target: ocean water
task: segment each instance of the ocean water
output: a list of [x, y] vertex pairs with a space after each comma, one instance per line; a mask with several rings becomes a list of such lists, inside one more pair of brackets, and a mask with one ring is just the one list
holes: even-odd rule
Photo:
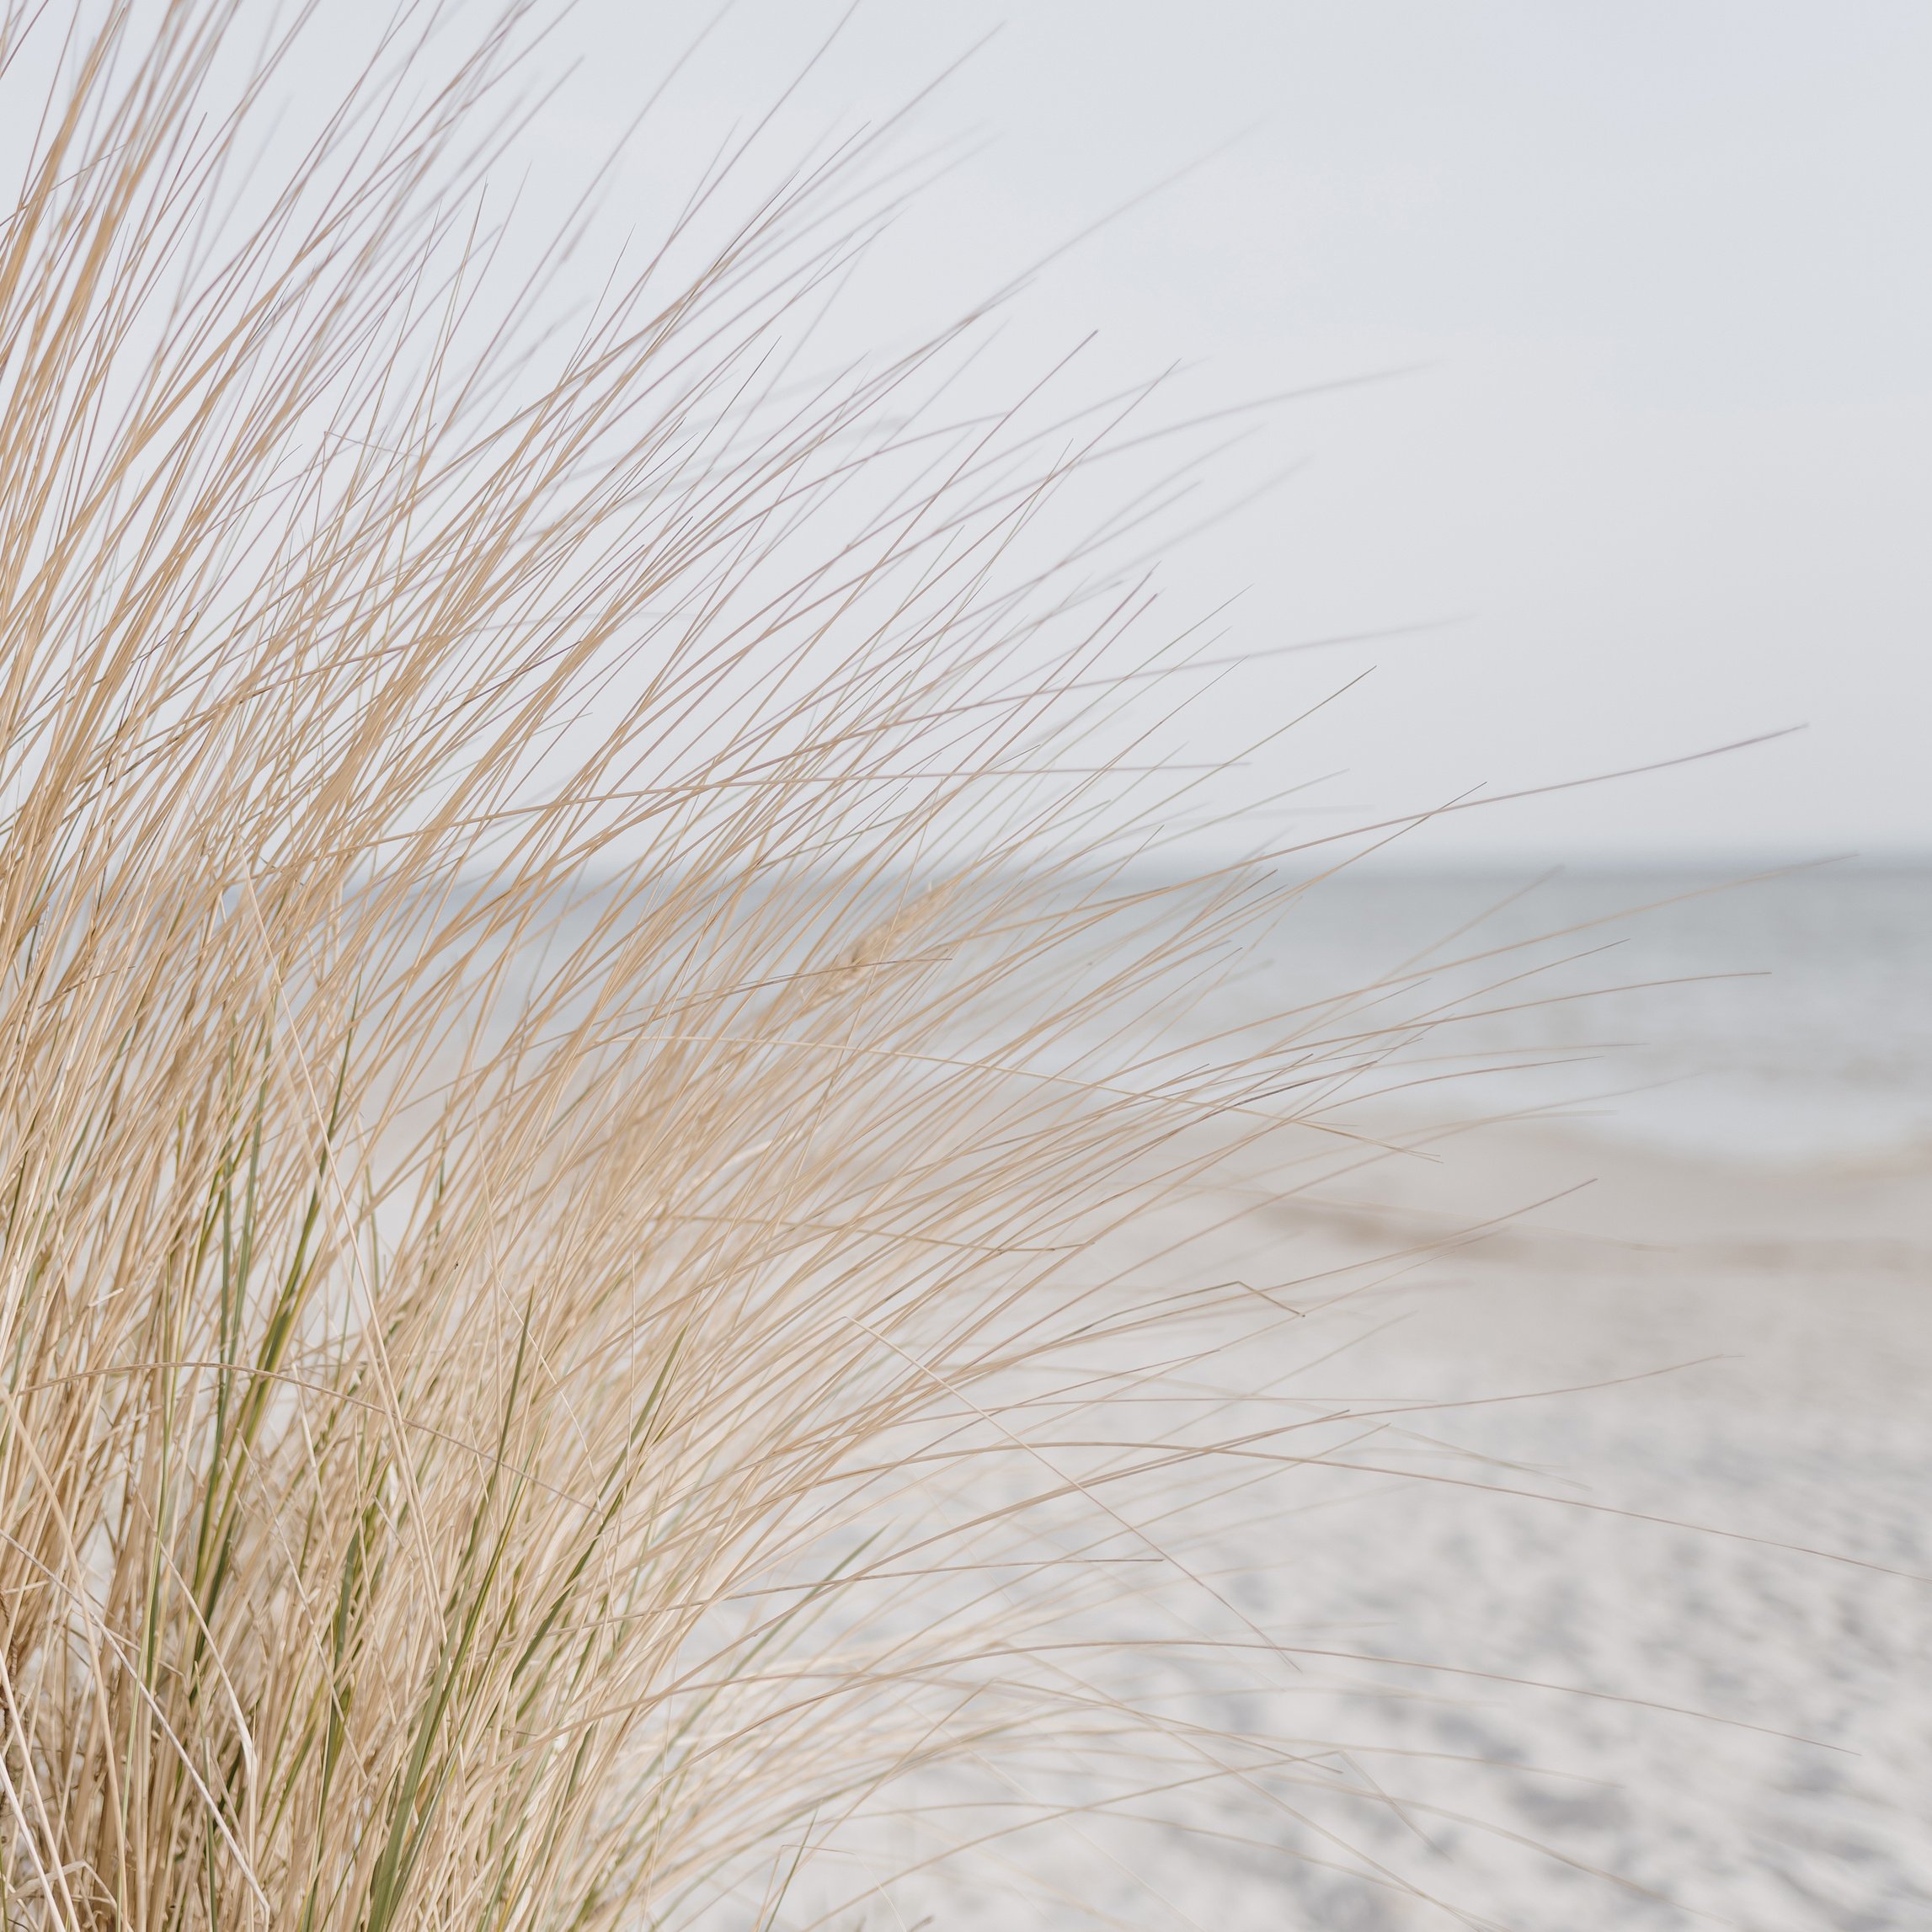
[[1222, 998], [1252, 1014], [1354, 998], [1322, 1011], [1417, 1027], [1349, 1091], [1386, 1092], [1390, 1105], [1466, 1111], [1550, 1110], [1614, 1139], [1753, 1163], [1883, 1160], [1932, 1145], [1932, 867], [1880, 869], [1839, 864], [1761, 876], [1713, 871], [1346, 872], [1318, 883], [1281, 907]]
[[[1370, 1108], [1401, 1124], [1518, 1115], [1557, 1118], [1594, 1136], [1750, 1165], [1913, 1160], [1932, 1148], [1932, 863], [1913, 867], [1817, 865], [1754, 874], [1742, 869], [1389, 870], [1357, 865], [1314, 880], [1283, 879], [1255, 896], [1250, 917], [1222, 931], [1218, 969], [1186, 971], [1174, 995], [1139, 1032], [1148, 1049], [1198, 1040], [1203, 1064], [1287, 1044], [1316, 1075], [1311, 1092], [1338, 1117]], [[559, 942], [583, 938], [609, 887], [596, 883], [560, 911]], [[1118, 1059], [1120, 1013], [1106, 1011], [1066, 1043]], [[843, 917], [884, 916], [905, 886], [890, 879], [855, 901], [835, 894]], [[1165, 881], [1128, 873], [1091, 889], [1106, 899]], [[1022, 1014], [1038, 990], [1018, 974], [1006, 990]], [[1136, 951], [1155, 939], [1129, 917]]]

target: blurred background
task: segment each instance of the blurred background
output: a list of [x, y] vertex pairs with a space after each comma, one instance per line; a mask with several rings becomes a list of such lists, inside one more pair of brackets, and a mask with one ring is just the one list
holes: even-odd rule
[[[1310, 1399], [1468, 1402], [1400, 1451], [1428, 1481], [1367, 1485], [1346, 1511], [1225, 1530], [1225, 1577], [1245, 1609], [1454, 1677], [1369, 1681], [1336, 1719], [1397, 1753], [1439, 1810], [1387, 1827], [1483, 1924], [1870, 1928], [1932, 1924], [1927, 1380], [1932, 1377], [1932, 12], [1916, 0], [868, 0], [851, 10], [810, 0], [584, 0], [551, 48], [579, 64], [532, 118], [525, 214], [550, 224], [563, 189], [650, 111], [607, 189], [606, 218], [655, 235], [721, 146], [771, 115], [771, 155], [887, 119], [932, 83], [898, 148], [917, 194], [817, 337], [822, 361], [903, 349], [1022, 278], [961, 392], [1004, 399], [1048, 368], [1082, 398], [1164, 375], [1152, 419], [1209, 418], [1198, 488], [1166, 518], [1156, 632], [1194, 634], [1215, 675], [1150, 682], [1128, 720], [1171, 760], [1224, 761], [1166, 865], [1273, 851], [1284, 892], [1215, 996], [1227, 1038], [1289, 1011], [1348, 1042], [1323, 1102], [1413, 1154], [1240, 1177], [1266, 1238], [1225, 1266], [1289, 1294], [1346, 1277], [1355, 1342], [1308, 1368]], [[1118, 1923], [1391, 1929], [1447, 1922], [1364, 1872], [1225, 1855], [1176, 1870], [1164, 1905], [1123, 1890]], [[1474, 1781], [1502, 1835], [1463, 1828]], [[1504, 1688], [1524, 1675], [1597, 1702]], [[1361, 826], [1414, 820], [1376, 851]], [[1266, 1374], [1302, 1375], [1294, 1337]]]
[[[1428, 1157], [1254, 1177], [1247, 1198], [1292, 1191], [1242, 1278], [1297, 1283], [1369, 1268], [1341, 1315], [1359, 1340], [1296, 1385], [1325, 1396], [1471, 1401], [1390, 1458], [1450, 1484], [1369, 1485], [1348, 1509], [1228, 1534], [1227, 1586], [1262, 1614], [1474, 1676], [1400, 1678], [1401, 1699], [1349, 1704], [1335, 1721], [1399, 1752], [1429, 1812], [1428, 1870], [1485, 1924], [1878, 1928], [1932, 1923], [1926, 1659], [1932, 1657], [1924, 1388], [1932, 1372], [1932, 12], [1913, 0], [1572, 0], [869, 1], [857, 8], [588, 0], [578, 29], [597, 56], [534, 131], [555, 157], [599, 152], [706, 23], [612, 196], [664, 212], [681, 173], [797, 82], [779, 120], [803, 131], [880, 120], [943, 72], [906, 139], [934, 177], [854, 291], [864, 350], [910, 342], [1041, 264], [984, 362], [990, 394], [1071, 354], [1081, 393], [1167, 373], [1156, 415], [1236, 412], [1164, 551], [1160, 622], [1242, 665], [1150, 687], [1134, 717], [1171, 757], [1227, 761], [1178, 857], [1274, 849], [1289, 893], [1220, 996], [1230, 1029], [1292, 1009], [1335, 1032], [1417, 1022], [1335, 1080], [1327, 1098]], [[1123, 1924], [1394, 1927], [1449, 1923], [1364, 1875], [1225, 1853], [1117, 1901]], [[1568, 788], [1425, 818], [1376, 851], [1353, 828], [1547, 785]], [[1767, 743], [1599, 784], [1569, 783], [1781, 732]], [[1502, 1688], [1519, 1676], [1608, 1692], [1590, 1704]], [[1577, 1513], [1510, 1498], [1524, 1485], [1585, 1502]], [[1454, 1821], [1486, 1806], [1507, 1839]], [[1415, 1852], [1406, 1814], [1381, 1851]]]

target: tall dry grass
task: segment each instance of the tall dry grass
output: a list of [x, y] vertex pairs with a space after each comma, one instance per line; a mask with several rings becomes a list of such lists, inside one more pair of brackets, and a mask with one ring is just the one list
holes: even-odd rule
[[824, 152], [707, 243], [729, 157], [654, 257], [565, 329], [545, 328], [543, 285], [574, 232], [503, 294], [478, 212], [531, 11], [515, 7], [454, 51], [434, 8], [408, 8], [296, 151], [263, 136], [318, 19], [240, 0], [5, 12], [8, 114], [40, 117], [0, 248], [0, 723], [4, 1412], [0, 1436], [7, 1922], [72, 1927], [675, 1924], [755, 1893], [807, 1839], [916, 1769], [1058, 1722], [1118, 1737], [1123, 1713], [1025, 1661], [1029, 1641], [1087, 1588], [1095, 1533], [1042, 1535], [1082, 1488], [1020, 1444], [1016, 1372], [1161, 1315], [1080, 1284], [1068, 1264], [1127, 1200], [1125, 1175], [1223, 1089], [1123, 1067], [1100, 1084], [1080, 1025], [1124, 1011], [1172, 963], [1105, 889], [1047, 902], [1019, 873], [1091, 851], [1065, 750], [1123, 595], [1028, 560], [1030, 523], [1096, 430], [1076, 419], [1049, 440], [931, 414], [940, 342], [873, 370], [800, 377], [787, 332], [891, 201], [869, 141]]
[[590, 220], [519, 259], [483, 193], [515, 128], [515, 78], [541, 13], [516, 5], [479, 26], [406, 7], [312, 125], [276, 132], [293, 71], [346, 16], [239, 0], [46, 8], [6, 0], [0, 83], [26, 168], [0, 240], [0, 1802], [8, 1924], [155, 1929], [799, 1924], [817, 1853], [921, 1792], [924, 1837], [865, 1840], [889, 1864], [998, 1833], [1027, 1764], [1069, 1764], [1112, 1796], [1303, 1777], [1293, 1753], [1212, 1736], [1091, 1666], [1147, 1641], [1149, 1591], [1189, 1580], [1134, 1497], [1177, 1508], [1215, 1413], [1195, 1383], [1157, 1381], [1216, 1310], [1256, 1327], [1289, 1317], [1239, 1283], [1150, 1290], [1104, 1256], [1145, 1260], [1196, 1164], [1320, 1097], [1330, 1054], [1292, 1030], [1261, 1060], [1149, 1047], [1150, 1017], [1213, 958], [1247, 888], [1239, 877], [1179, 902], [1108, 869], [1160, 817], [1121, 818], [1129, 754], [1086, 755], [1142, 594], [1107, 558], [1142, 506], [1042, 532], [1118, 415], [947, 417], [953, 334], [884, 362], [812, 375], [809, 314], [894, 205], [899, 176], [876, 136], [830, 146], [755, 194], [727, 152], [646, 260], [612, 268], [592, 312], [558, 318], [545, 291]]

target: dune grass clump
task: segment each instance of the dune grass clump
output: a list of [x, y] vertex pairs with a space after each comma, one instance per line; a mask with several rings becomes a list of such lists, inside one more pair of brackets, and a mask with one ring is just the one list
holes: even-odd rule
[[1095, 1422], [1049, 1455], [1033, 1422], [1145, 1392], [1163, 1328], [1242, 1291], [1139, 1300], [1082, 1261], [1186, 1166], [1172, 1148], [1282, 1071], [1136, 1059], [1134, 1025], [1232, 904], [1208, 892], [1181, 923], [1107, 872], [1122, 761], [1075, 755], [1138, 594], [1103, 564], [1104, 526], [1042, 562], [1037, 525], [1108, 420], [947, 419], [947, 337], [893, 360], [814, 375], [794, 337], [893, 199], [869, 140], [826, 148], [766, 195], [743, 198], [728, 153], [650, 258], [614, 266], [588, 311], [553, 316], [543, 292], [590, 221], [520, 259], [484, 200], [532, 13], [515, 7], [458, 48], [436, 8], [406, 8], [312, 126], [279, 121], [323, 13], [229, 0], [45, 8], [7, 0], [0, 83], [22, 172], [0, 242], [0, 1880], [9, 1926], [243, 1929], [770, 1924], [812, 1849], [921, 1772], [1041, 1743], [1124, 1765], [1152, 1732], [1043, 1640], [1113, 1606], [1151, 1557], [1095, 1473], [1130, 1470], [1133, 1428]]

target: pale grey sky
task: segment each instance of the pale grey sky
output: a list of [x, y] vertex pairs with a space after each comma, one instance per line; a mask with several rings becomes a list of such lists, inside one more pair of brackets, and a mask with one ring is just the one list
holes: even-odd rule
[[[1411, 373], [1278, 413], [1226, 467], [1229, 483], [1305, 458], [1290, 483], [1175, 559], [1176, 609], [1246, 589], [1230, 623], [1235, 645], [1453, 616], [1453, 628], [1278, 666], [1205, 703], [1190, 729], [1210, 754], [1371, 663], [1375, 675], [1275, 752], [1270, 782], [1345, 769], [1314, 797], [1330, 815], [1396, 809], [1666, 757], [1796, 723], [1802, 735], [1706, 765], [1441, 823], [1417, 855], [1895, 851], [1932, 847], [1932, 10], [1920, 0], [865, 0], [804, 98], [800, 115], [880, 114], [996, 26], [925, 115], [930, 131], [984, 141], [915, 214], [888, 259], [912, 315], [963, 302], [1147, 184], [1190, 170], [1057, 264], [1024, 303], [1021, 338], [1043, 355], [1097, 327], [1103, 370], [1196, 364], [1188, 399], [1214, 403], [1364, 371]], [[843, 10], [814, 0], [739, 0], [665, 104], [672, 146], [758, 109]], [[589, 0], [568, 34], [595, 57], [539, 138], [588, 149], [612, 132], [710, 5]]]

